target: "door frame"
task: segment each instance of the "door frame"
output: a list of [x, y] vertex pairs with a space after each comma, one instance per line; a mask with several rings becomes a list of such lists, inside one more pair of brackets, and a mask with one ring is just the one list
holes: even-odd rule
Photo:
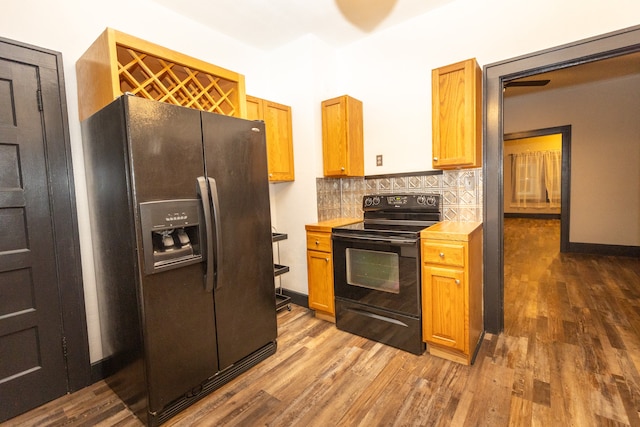
[[44, 146], [53, 230], [58, 288], [61, 306], [62, 332], [66, 363], [67, 389], [70, 393], [92, 384], [81, 263], [78, 226], [69, 132], [68, 117], [62, 57], [61, 53], [20, 42], [0, 37], [0, 57], [9, 61], [20, 62], [37, 67], [41, 85], [42, 117], [43, 134], [45, 142]]
[[490, 333], [500, 333], [504, 327], [504, 292], [503, 201], [503, 87], [506, 82], [528, 76], [640, 51], [640, 25], [544, 50], [484, 66], [484, 97], [483, 104], [484, 152], [483, 179], [485, 199], [484, 204], [484, 300], [485, 330]]
[[560, 223], [561, 227], [560, 236], [560, 252], [568, 252], [570, 247], [569, 239], [570, 221], [570, 191], [571, 169], [571, 125], [560, 126], [505, 134], [503, 137], [503, 142], [511, 140], [529, 138], [559, 134], [561, 135], [561, 192]]

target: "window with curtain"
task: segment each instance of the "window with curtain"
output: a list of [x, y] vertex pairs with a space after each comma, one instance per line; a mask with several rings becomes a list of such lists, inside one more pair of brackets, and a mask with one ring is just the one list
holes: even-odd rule
[[552, 151], [526, 152], [511, 155], [511, 168], [512, 192], [511, 207], [534, 207], [543, 208], [560, 206], [561, 170], [561, 151], [556, 150]]

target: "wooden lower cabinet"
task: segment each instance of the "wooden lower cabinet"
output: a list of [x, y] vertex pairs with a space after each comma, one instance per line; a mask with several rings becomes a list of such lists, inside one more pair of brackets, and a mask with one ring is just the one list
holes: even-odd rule
[[467, 365], [472, 363], [483, 333], [482, 223], [473, 223], [441, 222], [421, 232], [423, 338], [430, 354]]
[[331, 228], [358, 222], [361, 219], [347, 218], [339, 218], [305, 226], [307, 242], [308, 297], [309, 308], [315, 311], [316, 317], [335, 323], [334, 285], [333, 276], [333, 260], [331, 234]]
[[307, 258], [309, 285], [309, 308], [335, 317], [334, 295], [333, 286], [333, 261], [331, 252], [323, 252], [307, 250]]

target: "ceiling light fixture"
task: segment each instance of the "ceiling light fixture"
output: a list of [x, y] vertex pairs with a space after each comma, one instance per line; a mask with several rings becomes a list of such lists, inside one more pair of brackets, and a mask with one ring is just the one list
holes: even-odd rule
[[374, 1], [368, 0], [334, 0], [343, 17], [355, 26], [365, 32], [370, 32], [376, 28], [390, 13], [398, 0], [378, 0]]

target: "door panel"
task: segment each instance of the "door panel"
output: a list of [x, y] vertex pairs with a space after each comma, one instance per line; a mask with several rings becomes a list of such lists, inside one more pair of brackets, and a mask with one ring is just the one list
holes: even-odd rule
[[335, 316], [334, 294], [333, 287], [333, 267], [332, 254], [329, 252], [320, 252], [307, 250], [307, 261], [309, 276], [309, 292], [308, 299], [309, 308], [320, 310]]
[[291, 107], [273, 102], [269, 101], [264, 101], [264, 112], [265, 130], [267, 134], [267, 156], [269, 176], [269, 181], [290, 181], [294, 180], [294, 166], [291, 116]]
[[60, 313], [59, 290], [53, 236], [41, 114], [37, 103], [38, 78], [37, 67], [0, 59], [0, 368], [0, 421], [4, 420], [62, 395], [67, 391], [66, 369], [62, 342], [63, 332]]
[[217, 254], [217, 287], [214, 291], [220, 368], [224, 369], [244, 357], [275, 340], [277, 334], [271, 224], [264, 124], [216, 114], [202, 113], [202, 122], [207, 176], [215, 179], [218, 193], [220, 226], [222, 254]]
[[336, 103], [324, 104], [322, 111], [323, 117], [322, 121], [323, 125], [323, 150], [324, 172], [324, 176], [336, 176], [345, 175], [347, 166], [346, 159], [348, 159], [346, 134], [347, 136], [346, 120], [343, 115], [346, 107], [344, 98], [338, 98]]
[[[154, 274], [141, 274], [140, 280], [144, 329], [145, 352], [150, 412], [160, 411], [168, 404], [195, 388], [218, 371], [218, 362], [216, 353], [215, 314], [212, 294], [205, 290], [203, 263], [200, 263]], [[132, 185], [136, 205], [146, 201], [177, 199], [196, 199], [197, 178], [204, 175], [204, 165], [200, 111], [130, 96], [124, 98], [128, 114], [129, 147], [131, 160]], [[141, 247], [142, 236], [138, 235], [138, 243], [140, 258], [146, 248]]]
[[424, 294], [425, 308], [423, 315], [424, 319], [424, 337], [426, 341], [446, 346], [461, 351], [465, 351], [465, 295], [464, 274], [463, 270], [445, 268], [431, 267], [426, 266], [423, 273], [426, 285], [423, 290]]

